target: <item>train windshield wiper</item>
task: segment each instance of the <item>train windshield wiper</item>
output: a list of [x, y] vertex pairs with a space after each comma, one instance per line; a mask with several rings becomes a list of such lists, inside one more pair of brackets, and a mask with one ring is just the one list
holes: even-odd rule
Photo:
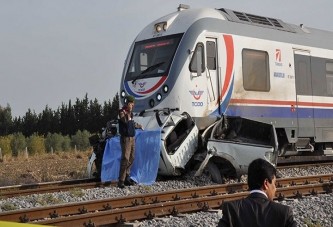
[[144, 78], [144, 76], [141, 76], [149, 72], [154, 70], [164, 64], [166, 62], [160, 62], [158, 63], [153, 65], [148, 67], [148, 68], [143, 71], [137, 76], [136, 77], [132, 82], [133, 85], [137, 79]]

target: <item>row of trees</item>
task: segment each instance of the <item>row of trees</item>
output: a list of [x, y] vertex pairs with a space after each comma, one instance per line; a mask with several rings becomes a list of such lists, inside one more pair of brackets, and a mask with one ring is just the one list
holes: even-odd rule
[[34, 134], [26, 138], [22, 133], [16, 133], [5, 136], [0, 136], [0, 151], [1, 155], [8, 155], [17, 156], [22, 153], [27, 149], [29, 155], [48, 153], [60, 151], [73, 151], [71, 150], [83, 151], [87, 150], [90, 146], [89, 141], [90, 133], [86, 130], [78, 130], [76, 134], [71, 136], [66, 135], [66, 136], [56, 133], [48, 133], [46, 137], [40, 135]]
[[119, 104], [119, 96], [117, 93], [112, 101], [105, 101], [102, 106], [95, 97], [94, 101], [88, 99], [88, 94], [82, 99], [77, 98], [73, 104], [71, 100], [67, 104], [63, 103], [56, 111], [46, 106], [42, 113], [37, 114], [29, 109], [23, 117], [18, 117], [12, 118], [11, 109], [9, 104], [5, 107], [0, 107], [0, 150], [2, 155], [11, 155], [16, 156], [21, 152], [27, 149], [30, 154], [37, 154], [54, 151], [86, 150], [90, 147], [89, 140], [90, 134], [98, 133], [104, 127], [108, 121], [117, 119]]
[[53, 110], [47, 106], [45, 108], [41, 113], [37, 114], [29, 109], [23, 117], [15, 117], [13, 120], [11, 113], [11, 108], [8, 103], [6, 107], [0, 107], [0, 136], [4, 136], [16, 133], [21, 133], [26, 137], [32, 136], [34, 134], [41, 135], [45, 137], [50, 133], [57, 133], [63, 135], [74, 135], [79, 130], [86, 130], [91, 133], [95, 133], [105, 126], [107, 121], [117, 119], [117, 117], [119, 106], [119, 96], [117, 93], [111, 102], [110, 100], [101, 105], [96, 98], [93, 100], [88, 100], [88, 94], [86, 94], [84, 98], [80, 100], [78, 97], [74, 104], [70, 99], [68, 104], [63, 103], [57, 110]]

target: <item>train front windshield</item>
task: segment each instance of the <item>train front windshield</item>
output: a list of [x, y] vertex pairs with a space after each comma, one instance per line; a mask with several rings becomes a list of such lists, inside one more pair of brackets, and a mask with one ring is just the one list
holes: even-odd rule
[[181, 38], [183, 34], [169, 36], [156, 38], [142, 41], [135, 43], [134, 49], [126, 76], [125, 81], [134, 80], [145, 78], [163, 76], [167, 74], [178, 45]]

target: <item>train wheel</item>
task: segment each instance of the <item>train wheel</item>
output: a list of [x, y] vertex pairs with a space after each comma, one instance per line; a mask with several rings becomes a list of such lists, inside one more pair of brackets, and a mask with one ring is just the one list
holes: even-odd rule
[[206, 166], [204, 170], [204, 174], [206, 174], [210, 177], [212, 181], [216, 183], [221, 184], [223, 183], [223, 180], [219, 169], [215, 163], [210, 161], [209, 161]]

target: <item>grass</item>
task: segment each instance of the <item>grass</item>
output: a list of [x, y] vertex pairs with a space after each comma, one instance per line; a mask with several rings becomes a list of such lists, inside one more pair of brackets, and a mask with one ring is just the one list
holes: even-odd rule
[[9, 202], [5, 202], [5, 203], [1, 205], [1, 210], [4, 211], [9, 211], [18, 209], [19, 208], [15, 205]]
[[323, 226], [319, 223], [313, 223], [313, 221], [309, 218], [304, 219], [303, 222], [307, 225], [305, 226], [312, 227], [321, 227]]
[[63, 201], [57, 198], [51, 194], [40, 194], [37, 196], [36, 203], [36, 204], [40, 204], [41, 206], [45, 206], [58, 204], [63, 203]]
[[87, 177], [86, 166], [87, 168], [88, 158], [92, 151], [80, 152], [72, 152], [56, 152], [52, 154], [44, 154], [25, 157], [24, 156], [12, 157], [4, 156], [2, 162], [0, 162], [0, 175], [5, 177], [0, 177], [0, 186], [4, 186], [22, 184], [28, 184], [52, 181], [80, 179]]
[[78, 188], [72, 188], [74, 189], [70, 189], [69, 192], [70, 193], [72, 197], [83, 197], [85, 194], [82, 189]]

